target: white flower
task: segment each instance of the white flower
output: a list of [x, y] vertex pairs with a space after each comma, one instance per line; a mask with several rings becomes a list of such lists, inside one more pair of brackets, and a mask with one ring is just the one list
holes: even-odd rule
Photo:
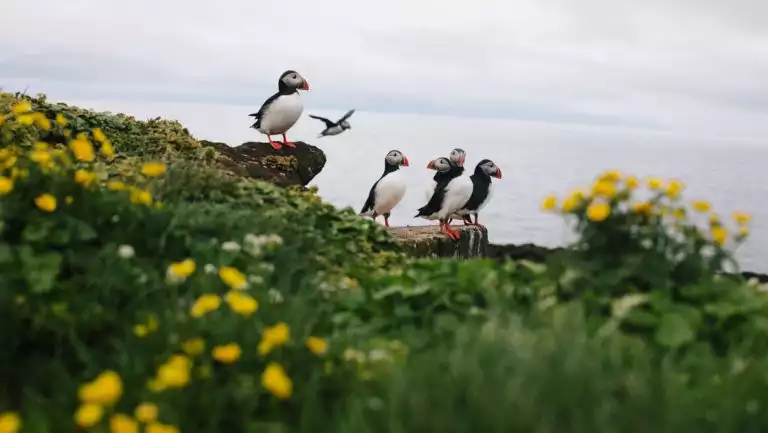
[[264, 278], [258, 275], [248, 275], [248, 280], [251, 284], [256, 285], [260, 285], [264, 283]]
[[217, 272], [217, 268], [212, 264], [209, 263], [204, 266], [204, 272], [207, 274], [212, 274]]
[[135, 250], [132, 246], [127, 244], [123, 244], [118, 247], [117, 253], [120, 258], [124, 259], [128, 259], [132, 258], [135, 254]]
[[229, 241], [224, 243], [221, 245], [222, 250], [229, 252], [239, 252], [241, 248], [241, 247], [237, 242], [233, 241]]
[[270, 300], [270, 302], [275, 303], [281, 303], [283, 302], [283, 298], [282, 293], [275, 289], [270, 289], [268, 292], [268, 296]]

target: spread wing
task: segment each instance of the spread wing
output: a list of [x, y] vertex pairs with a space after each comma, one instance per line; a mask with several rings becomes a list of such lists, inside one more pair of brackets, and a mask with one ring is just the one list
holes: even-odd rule
[[264, 114], [267, 109], [271, 104], [273, 102], [280, 96], [280, 93], [278, 92], [268, 98], [263, 104], [260, 108], [258, 112], [249, 114], [250, 116], [255, 118], [255, 123], [250, 127], [255, 128], [259, 128], [261, 120]]
[[320, 120], [325, 123], [326, 127], [329, 128], [335, 126], [335, 123], [331, 121], [328, 119], [318, 116], [309, 114], [309, 117], [319, 120]]
[[355, 111], [355, 109], [351, 109], [340, 118], [337, 123], [341, 123], [343, 121], [347, 120]]

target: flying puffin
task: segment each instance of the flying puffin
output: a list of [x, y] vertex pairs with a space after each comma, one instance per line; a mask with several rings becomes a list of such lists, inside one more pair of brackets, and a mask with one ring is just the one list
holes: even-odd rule
[[467, 176], [461, 173], [462, 168], [453, 163], [447, 158], [442, 157], [429, 162], [427, 168], [436, 169], [442, 175], [438, 182], [434, 193], [426, 205], [419, 209], [416, 217], [421, 217], [430, 220], [439, 219], [441, 230], [454, 240], [459, 238], [459, 234], [450, 228], [448, 220], [450, 216], [460, 209], [471, 197], [473, 186], [471, 179]]
[[318, 138], [331, 135], [338, 135], [346, 130], [351, 128], [347, 120], [355, 111], [355, 109], [351, 109], [346, 113], [336, 122], [334, 122], [326, 118], [310, 114], [309, 117], [319, 120], [325, 123], [326, 127], [318, 136]]
[[287, 140], [285, 133], [297, 122], [303, 111], [303, 104], [298, 90], [309, 90], [308, 82], [299, 74], [291, 69], [281, 75], [278, 82], [278, 92], [268, 98], [257, 112], [248, 115], [255, 118], [255, 122], [251, 127], [266, 135], [273, 148], [277, 150], [282, 148], [281, 144], [272, 140], [271, 135], [282, 134], [284, 144], [289, 147], [295, 147], [295, 145]]
[[372, 217], [374, 222], [379, 215], [383, 215], [386, 227], [389, 227], [388, 219], [391, 211], [401, 200], [405, 194], [406, 190], [406, 184], [402, 177], [400, 166], [409, 166], [408, 159], [398, 150], [392, 150], [385, 156], [385, 162], [384, 171], [380, 178], [374, 183], [369, 192], [368, 197], [359, 214], [359, 215]]
[[[463, 149], [455, 148], [450, 152], [449, 157], [450, 162], [455, 166], [459, 167], [458, 171], [459, 175], [463, 173], [464, 167], [463, 169], [466, 153]], [[425, 191], [425, 195], [427, 202], [431, 198], [434, 192], [436, 186], [441, 175], [439, 171], [437, 172], [433, 178], [433, 182], [429, 184]]]
[[[490, 201], [493, 191], [491, 177], [502, 178], [502, 173], [500, 168], [492, 161], [488, 159], [482, 159], [476, 166], [474, 173], [470, 176], [473, 186], [472, 194], [466, 203], [457, 211], [450, 218], [463, 219], [465, 225], [474, 225], [482, 227], [478, 222], [478, 212]], [[471, 215], [475, 215], [475, 220], [473, 224]]]

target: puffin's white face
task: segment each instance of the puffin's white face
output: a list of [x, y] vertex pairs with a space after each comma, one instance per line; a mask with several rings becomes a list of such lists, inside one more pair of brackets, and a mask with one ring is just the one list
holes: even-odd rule
[[308, 83], [301, 75], [294, 71], [286, 71], [281, 77], [281, 81], [286, 85], [291, 88], [305, 90], [309, 90], [309, 86]]
[[479, 165], [484, 172], [490, 176], [500, 179], [502, 178], [502, 173], [500, 167], [496, 166], [494, 162], [490, 160], [483, 160]]
[[455, 164], [461, 167], [463, 167], [466, 155], [465, 151], [464, 150], [459, 148], [454, 148], [451, 152], [449, 156], [451, 161]]
[[452, 163], [448, 158], [440, 157], [436, 159], [429, 162], [427, 168], [441, 172], [445, 172], [451, 169]]
[[341, 123], [340, 121], [340, 126], [344, 129], [351, 129], [351, 127], [347, 121], [342, 121]]
[[397, 150], [392, 150], [386, 155], [385, 159], [388, 164], [395, 166], [409, 166], [409, 163], [407, 157]]

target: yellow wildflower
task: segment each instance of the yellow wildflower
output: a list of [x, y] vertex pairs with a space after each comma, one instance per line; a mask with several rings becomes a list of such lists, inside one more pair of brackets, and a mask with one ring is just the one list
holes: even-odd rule
[[179, 388], [188, 384], [190, 379], [190, 372], [192, 365], [191, 360], [185, 356], [179, 355], [174, 355], [169, 360], [169, 361], [159, 367], [157, 374], [157, 381], [161, 388]]
[[21, 100], [13, 104], [11, 108], [12, 112], [16, 115], [18, 115], [30, 112], [32, 110], [32, 106], [30, 102], [25, 100]]
[[219, 276], [222, 281], [231, 288], [237, 290], [244, 289], [247, 285], [247, 280], [246, 276], [237, 269], [233, 267], [226, 266], [222, 266], [219, 271]]
[[653, 210], [652, 205], [651, 203], [647, 201], [642, 201], [644, 202], [638, 202], [633, 204], [632, 209], [635, 213], [649, 215], [651, 215]]
[[100, 153], [101, 151], [102, 155], [108, 158], [112, 158], [115, 154], [114, 146], [112, 145], [111, 141], [107, 140], [106, 140], [101, 143]]
[[703, 200], [699, 200], [697, 201], [693, 201], [691, 204], [692, 206], [697, 212], [704, 213], [708, 212], [711, 208], [711, 204], [708, 202]]
[[577, 208], [583, 199], [584, 195], [582, 191], [576, 190], [569, 195], [563, 202], [562, 207], [563, 212], [571, 212]]
[[673, 199], [679, 197], [680, 193], [685, 187], [683, 183], [679, 181], [675, 180], [671, 180], [668, 185], [665, 193], [668, 197]]
[[543, 200], [541, 205], [542, 209], [546, 211], [550, 211], [554, 210], [557, 205], [557, 198], [554, 194], [548, 196]]
[[9, 194], [13, 189], [14, 185], [13, 180], [4, 176], [0, 176], [0, 196]]
[[67, 129], [66, 128], [63, 132], [64, 137], [69, 138], [71, 135], [71, 130]]
[[739, 227], [738, 236], [740, 237], [744, 237], [748, 236], [750, 231], [748, 226], [741, 226]]
[[41, 165], [46, 165], [51, 162], [52, 158], [51, 154], [49, 152], [42, 150], [35, 150], [30, 153], [30, 159], [35, 162]]
[[134, 416], [140, 421], [146, 423], [152, 422], [157, 420], [159, 413], [159, 409], [156, 404], [150, 403], [141, 403], [135, 410]]
[[17, 433], [21, 427], [22, 423], [20, 418], [18, 414], [14, 412], [4, 412], [0, 414], [0, 433]]
[[199, 297], [191, 307], [190, 315], [195, 318], [199, 318], [206, 314], [219, 308], [221, 303], [221, 300], [219, 296], [212, 294], [204, 294]]
[[75, 173], [74, 179], [76, 183], [86, 186], [93, 182], [96, 178], [95, 174], [87, 170], [83, 169], [78, 169]]
[[257, 349], [261, 355], [266, 355], [274, 348], [284, 344], [290, 339], [290, 330], [287, 324], [283, 322], [280, 322], [273, 326], [266, 328], [263, 333], [262, 338]]
[[22, 114], [17, 117], [17, 122], [21, 125], [25, 126], [29, 126], [33, 124], [35, 120], [33, 115], [27, 114]]
[[196, 356], [202, 353], [205, 349], [205, 341], [201, 338], [192, 338], [181, 343], [182, 350], [186, 353], [191, 356]]
[[593, 185], [593, 191], [592, 191], [595, 196], [602, 196], [608, 198], [613, 198], [616, 194], [616, 185], [612, 181], [604, 180], [600, 180]]
[[632, 190], [636, 189], [639, 185], [639, 181], [637, 177], [635, 176], [627, 176], [625, 180], [625, 182], [627, 189]]
[[150, 332], [148, 326], [143, 324], [138, 324], [133, 327], [133, 332], [137, 337], [141, 338], [146, 337], [149, 333]]
[[55, 211], [57, 207], [57, 203], [56, 198], [52, 195], [46, 193], [35, 198], [35, 203], [38, 208], [47, 212], [51, 212]]
[[236, 343], [229, 343], [229, 344], [217, 346], [213, 348], [212, 353], [213, 358], [218, 361], [225, 364], [229, 364], [233, 363], [239, 359], [242, 352], [240, 346]]
[[101, 129], [97, 127], [92, 130], [94, 140], [100, 143], [104, 142], [107, 139], [105, 135]]
[[226, 296], [226, 300], [229, 305], [231, 310], [244, 316], [250, 316], [258, 310], [259, 304], [255, 299], [246, 293], [242, 292], [229, 292]]
[[741, 212], [735, 212], [731, 215], [735, 222], [742, 225], [747, 224], [751, 221], [751, 215], [747, 213]]
[[175, 280], [184, 280], [196, 271], [196, 264], [194, 260], [190, 259], [186, 259], [180, 262], [175, 262], [170, 264], [167, 270], [167, 275], [170, 279]]
[[620, 171], [614, 170], [604, 172], [599, 178], [599, 181], [616, 182], [620, 180], [622, 175]]
[[69, 142], [69, 147], [72, 152], [77, 160], [81, 161], [90, 162], [94, 161], [95, 157], [93, 146], [91, 144], [87, 139], [78, 138]]
[[94, 426], [100, 422], [103, 417], [103, 410], [102, 406], [95, 404], [84, 404], [78, 408], [75, 414], [75, 421], [78, 426], [85, 428], [89, 428]]
[[146, 176], [150, 177], [154, 177], [162, 175], [166, 170], [165, 164], [156, 162], [150, 162], [152, 163], [147, 163], [142, 166], [141, 173]]
[[68, 124], [68, 122], [65, 116], [64, 116], [60, 113], [58, 113], [55, 118], [56, 123], [63, 127], [66, 127]]
[[591, 220], [596, 222], [600, 222], [605, 220], [609, 216], [611, 211], [610, 207], [607, 203], [601, 202], [597, 202], [589, 205], [587, 209], [587, 217]]
[[306, 341], [306, 347], [312, 352], [317, 355], [321, 355], [327, 353], [328, 343], [324, 339], [313, 336], [309, 336]]
[[709, 219], [710, 225], [714, 226], [717, 225], [721, 225], [720, 217], [715, 213], [711, 213], [709, 216]]
[[116, 181], [115, 180], [107, 182], [107, 189], [108, 189], [112, 191], [121, 191], [125, 189], [126, 185], [121, 181]]
[[131, 187], [130, 196], [130, 201], [136, 204], [150, 205], [152, 202], [152, 195], [147, 191], [139, 189], [140, 188]]
[[17, 160], [17, 157], [15, 156], [11, 156], [7, 158], [3, 164], [4, 169], [5, 168], [9, 168], [12, 167], [16, 164]]
[[176, 426], [158, 423], [157, 421], [146, 426], [145, 433], [180, 433], [180, 430]]
[[686, 216], [686, 210], [683, 208], [675, 208], [672, 212], [672, 216], [676, 219], [681, 220], [685, 218]]
[[45, 142], [41, 141], [37, 141], [33, 146], [33, 148], [34, 150], [45, 151], [49, 149], [49, 145]]
[[662, 188], [664, 183], [661, 179], [653, 177], [653, 178], [648, 179], [647, 183], [649, 188], [652, 190], [658, 190]]
[[42, 129], [46, 131], [50, 130], [52, 126], [51, 121], [44, 114], [39, 112], [36, 112], [32, 114], [35, 124]]
[[727, 236], [727, 231], [724, 227], [720, 226], [714, 226], [711, 230], [711, 234], [714, 241], [720, 245], [722, 245], [726, 242]]
[[0, 114], [0, 127], [5, 123], [5, 119], [4, 115]]
[[261, 377], [261, 384], [276, 397], [280, 399], [286, 399], [290, 397], [292, 393], [292, 381], [287, 375], [283, 367], [277, 363], [271, 362], [266, 367]]
[[110, 433], [139, 433], [139, 424], [136, 420], [125, 414], [118, 413], [111, 416], [109, 424], [110, 424]]
[[99, 404], [97, 405], [113, 404], [122, 396], [123, 386], [120, 376], [115, 371], [105, 371], [99, 375], [92, 381], [81, 386], [78, 392], [79, 399], [85, 403]]

